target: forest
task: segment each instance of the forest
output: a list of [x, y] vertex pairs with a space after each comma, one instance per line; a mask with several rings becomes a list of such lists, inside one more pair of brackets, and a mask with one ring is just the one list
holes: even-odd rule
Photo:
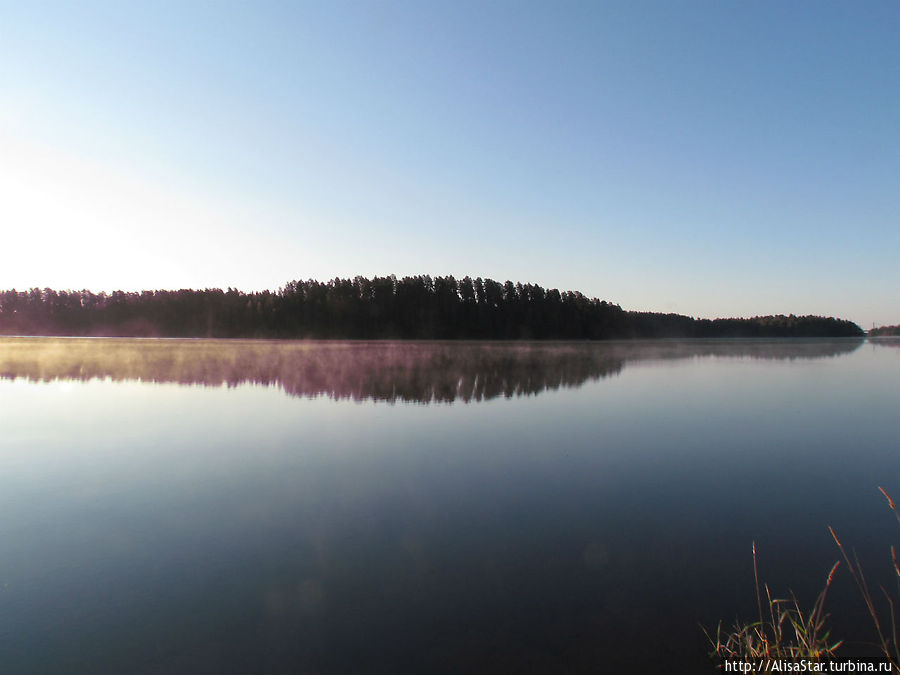
[[900, 336], [900, 325], [892, 325], [890, 326], [884, 326], [873, 328], [868, 331], [868, 335], [871, 337], [893, 337]]
[[782, 315], [747, 318], [697, 319], [683, 315], [627, 311], [615, 304], [572, 291], [547, 290], [538, 285], [490, 280], [420, 275], [409, 277], [388, 277], [294, 281], [275, 291], [243, 292], [236, 289], [170, 290], [101, 293], [33, 288], [27, 291], [10, 290], [0, 293], [0, 334], [11, 335], [351, 339], [565, 339], [588, 340], [648, 338], [761, 337], [853, 337], [865, 334], [856, 323], [831, 317]]

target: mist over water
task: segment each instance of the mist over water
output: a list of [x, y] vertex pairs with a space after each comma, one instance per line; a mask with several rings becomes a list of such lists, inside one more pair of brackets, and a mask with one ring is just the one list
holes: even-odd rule
[[[838, 554], [826, 528], [831, 524], [858, 552], [872, 584], [892, 581], [888, 548], [900, 534], [876, 486], [900, 496], [898, 350], [856, 340], [543, 343], [261, 342], [15, 338], [0, 342], [0, 672], [205, 673], [705, 672], [708, 650], [699, 626], [755, 615], [750, 541], [760, 550], [760, 574], [778, 594], [791, 590], [810, 603]], [[838, 572], [829, 606], [835, 637], [848, 637], [852, 650], [869, 637], [852, 583]]]
[[863, 339], [817, 340], [726, 340], [591, 342], [365, 341], [301, 341], [83, 338], [0, 338], [0, 377], [38, 381], [111, 379], [145, 382], [235, 386], [246, 383], [278, 386], [290, 395], [309, 397], [323, 395], [336, 399], [430, 402], [476, 401], [529, 394], [566, 387], [578, 387], [587, 382], [619, 374], [626, 364], [644, 361], [718, 357], [784, 360], [825, 358], [851, 352], [863, 344]]

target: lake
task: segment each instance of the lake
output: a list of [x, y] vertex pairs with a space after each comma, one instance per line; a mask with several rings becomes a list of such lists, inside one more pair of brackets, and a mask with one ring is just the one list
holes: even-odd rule
[[[734, 340], [571, 343], [311, 342], [46, 338], [1, 338], [0, 360], [0, 673], [679, 673], [711, 671], [702, 627], [756, 616], [751, 543], [758, 547], [760, 575], [778, 596], [792, 590], [809, 606], [839, 554], [827, 528], [830, 524], [857, 551], [871, 584], [892, 584], [889, 546], [900, 543], [900, 529], [877, 486], [900, 498], [900, 342], [887, 340]], [[863, 606], [845, 570], [838, 571], [828, 604], [834, 636], [849, 638], [844, 654], [863, 653], [872, 637]]]

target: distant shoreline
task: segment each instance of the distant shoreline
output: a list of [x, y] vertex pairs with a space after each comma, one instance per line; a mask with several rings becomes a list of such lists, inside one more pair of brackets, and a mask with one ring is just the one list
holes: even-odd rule
[[868, 336], [876, 338], [883, 337], [900, 337], [900, 326], [896, 325], [890, 326], [883, 326], [871, 329], [868, 333]]
[[28, 291], [11, 290], [0, 293], [0, 335], [192, 338], [503, 340], [587, 340], [697, 338], [862, 337], [867, 334], [854, 322], [833, 317], [777, 315], [736, 318], [698, 319], [680, 314], [628, 311], [613, 303], [588, 297], [579, 292], [545, 289], [538, 285], [495, 281], [490, 279], [418, 276], [401, 278], [389, 277], [293, 281], [276, 291], [245, 293], [236, 289], [192, 289], [102, 293], [32, 288]]

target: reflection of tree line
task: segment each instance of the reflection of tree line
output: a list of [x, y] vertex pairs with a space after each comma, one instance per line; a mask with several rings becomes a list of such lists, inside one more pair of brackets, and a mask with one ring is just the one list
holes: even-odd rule
[[585, 343], [547, 342], [362, 342], [84, 339], [76, 338], [4, 338], [0, 340], [0, 377], [39, 381], [104, 379], [217, 386], [250, 383], [278, 386], [294, 396], [327, 396], [340, 399], [430, 402], [473, 401], [532, 394], [551, 389], [580, 386], [587, 381], [618, 374], [627, 362], [706, 357], [744, 357], [758, 359], [808, 359], [834, 357], [855, 350], [862, 340], [817, 341], [682, 341]]
[[596, 339], [724, 337], [850, 337], [864, 334], [857, 324], [829, 317], [783, 315], [742, 319], [696, 319], [682, 315], [624, 311], [620, 306], [575, 292], [543, 288], [538, 285], [495, 281], [490, 279], [418, 276], [400, 278], [392, 277], [292, 281], [276, 292], [266, 291], [251, 293], [220, 289], [99, 293], [45, 289], [0, 292], [0, 334], [19, 335], [364, 339]]
[[870, 338], [869, 342], [880, 346], [895, 347], [900, 347], [900, 335], [880, 335], [872, 339]]

